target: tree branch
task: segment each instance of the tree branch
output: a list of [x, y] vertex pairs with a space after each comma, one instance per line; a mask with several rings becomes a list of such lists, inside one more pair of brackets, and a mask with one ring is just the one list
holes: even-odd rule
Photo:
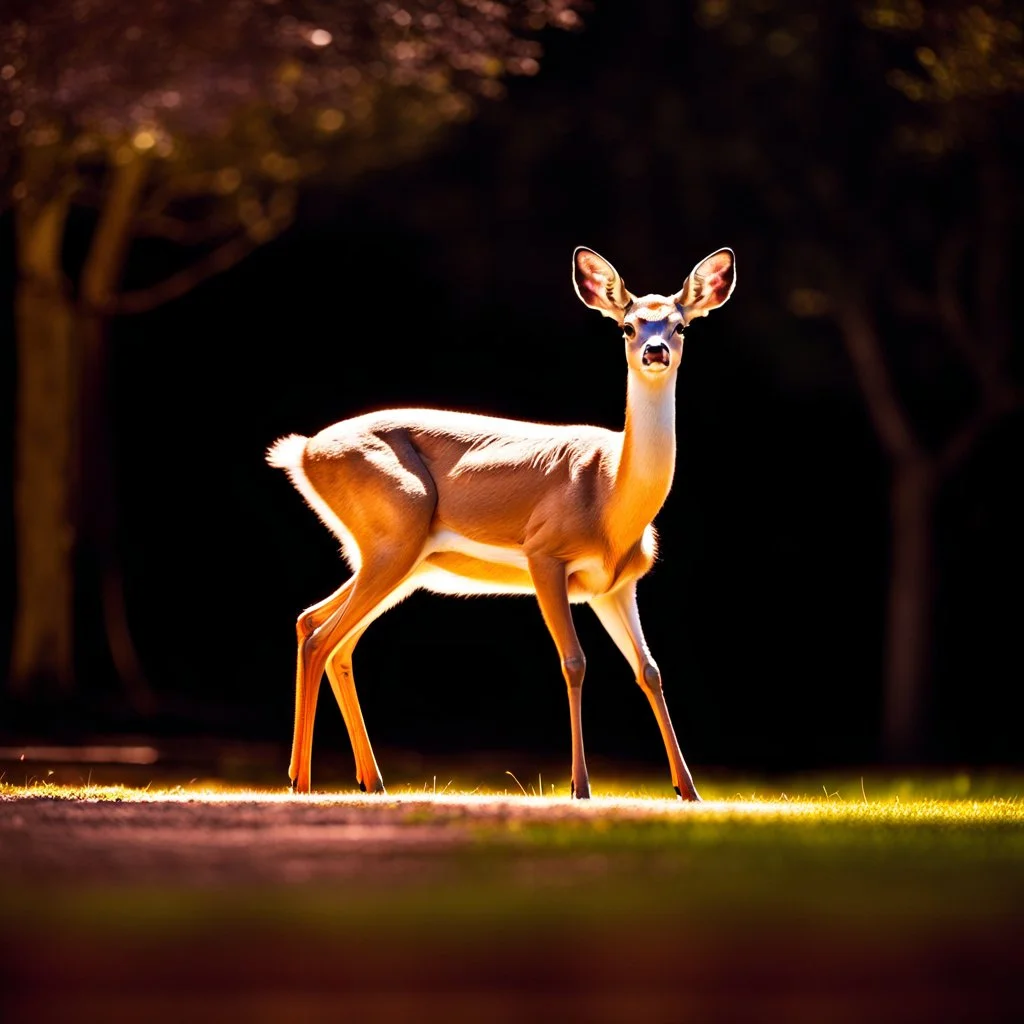
[[1010, 262], [1007, 257], [1010, 248], [1007, 225], [1011, 222], [1005, 169], [990, 148], [986, 147], [980, 173], [981, 232], [977, 265], [977, 284], [982, 340], [987, 349], [987, 361], [994, 375], [1008, 353], [1011, 343], [1011, 331], [1005, 303], [1001, 300], [1005, 290], [1006, 269]]
[[131, 240], [131, 227], [138, 208], [139, 197], [151, 164], [147, 157], [132, 153], [129, 158], [119, 162], [112, 162], [105, 200], [101, 208], [99, 220], [92, 237], [81, 275], [80, 290], [84, 304], [93, 308], [99, 308], [116, 293]]
[[255, 249], [277, 236], [292, 223], [295, 209], [295, 194], [292, 188], [282, 187], [274, 190], [265, 203], [253, 200], [238, 209], [244, 228], [239, 234], [223, 243], [193, 264], [149, 287], [104, 297], [105, 301], [95, 303], [94, 308], [106, 315], [125, 315], [146, 312], [187, 293], [206, 280], [234, 266]]
[[923, 458], [925, 453], [896, 394], [877, 332], [866, 312], [863, 300], [841, 287], [833, 290], [832, 298], [835, 316], [856, 376], [867, 406], [869, 416], [884, 447], [894, 459], [911, 460]]
[[[51, 195], [43, 199], [30, 195], [15, 203], [15, 236], [19, 274], [24, 278], [44, 282], [47, 286], [69, 294], [72, 288], [62, 268], [60, 258], [62, 243], [75, 184], [72, 176], [61, 176]], [[36, 168], [30, 164], [25, 173], [31, 173]]]
[[151, 194], [147, 202], [147, 207], [161, 211], [173, 202], [188, 199], [194, 199], [227, 194], [235, 189], [226, 186], [222, 171], [212, 171], [196, 172], [185, 175], [168, 177], [158, 184]]
[[911, 285], [901, 281], [893, 286], [891, 297], [894, 309], [902, 315], [910, 318], [933, 323], [937, 317], [934, 298]]
[[960, 298], [961, 283], [960, 276], [967, 239], [965, 230], [962, 226], [947, 237], [940, 248], [937, 264], [937, 304], [941, 322], [953, 344], [970, 368], [980, 387], [983, 406], [999, 409], [1005, 406], [1014, 389], [1005, 376], [1002, 366], [1002, 343], [996, 297], [998, 290], [994, 282], [998, 282], [1001, 272], [992, 265], [1000, 261], [987, 251], [992, 248], [983, 237], [981, 245], [982, 252], [976, 260], [977, 272], [970, 282], [977, 290], [982, 309], [980, 329], [975, 329], [970, 322]]
[[241, 234], [230, 240], [190, 266], [149, 287], [124, 293], [111, 299], [102, 308], [102, 312], [111, 315], [127, 315], [147, 312], [169, 301], [181, 297], [208, 279], [234, 266], [256, 249], [281, 233], [290, 221], [290, 217], [277, 222], [269, 220], [262, 222], [267, 227], [258, 233], [250, 232]]
[[1001, 390], [993, 400], [985, 401], [979, 409], [950, 437], [936, 458], [936, 466], [940, 476], [946, 476], [958, 469], [970, 454], [980, 438], [990, 427], [1004, 417], [1024, 408], [1024, 389]]
[[190, 223], [165, 214], [148, 214], [137, 217], [135, 225], [135, 237], [159, 237], [186, 247], [208, 244], [218, 239], [223, 239], [238, 224], [235, 219], [219, 218], [206, 222]]
[[967, 232], [964, 224], [960, 224], [944, 238], [939, 248], [936, 263], [936, 308], [939, 314], [941, 323], [951, 341], [983, 385], [987, 376], [985, 362], [974, 342], [973, 332], [960, 298], [961, 284], [959, 279], [967, 243]]
[[124, 293], [112, 298], [102, 306], [102, 312], [109, 315], [126, 315], [147, 312], [167, 302], [184, 295], [206, 280], [234, 266], [260, 245], [246, 234], [242, 234], [229, 241], [190, 266], [149, 287]]

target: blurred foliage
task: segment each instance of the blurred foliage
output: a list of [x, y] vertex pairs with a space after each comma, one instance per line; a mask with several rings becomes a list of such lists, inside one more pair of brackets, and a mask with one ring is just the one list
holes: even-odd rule
[[923, 4], [920, 0], [881, 0], [863, 7], [862, 16], [865, 24], [875, 29], [914, 40], [915, 69], [895, 68], [889, 72], [889, 82], [912, 100], [946, 102], [960, 98], [974, 99], [998, 96], [1024, 88], [1024, 6], [1011, 0], [985, 0], [967, 5], [953, 2]]
[[[321, 171], [340, 182], [367, 170], [415, 155], [444, 125], [469, 117], [480, 99], [501, 97], [504, 76], [536, 74], [542, 52], [535, 35], [548, 26], [577, 28], [579, 0], [523, 0], [513, 3], [472, 0], [377, 2], [370, 0], [234, 0], [221, 4], [159, 0], [141, 7], [121, 0], [11, 0], [0, 22], [0, 174], [15, 201], [27, 198], [30, 189], [50, 189], [68, 172], [78, 176], [76, 200], [102, 188], [104, 168], [142, 156], [150, 159], [150, 187], [140, 215], [140, 228], [186, 243], [216, 232], [226, 222], [243, 226], [256, 243], [291, 213], [295, 183]], [[32, 186], [24, 175], [28, 150], [36, 150]]]
[[[598, 17], [590, 20], [583, 44], [602, 53], [585, 70], [525, 95], [516, 121], [490, 120], [486, 164], [471, 169], [490, 222], [455, 193], [421, 205], [412, 215], [432, 234], [445, 222], [452, 234], [479, 235], [453, 274], [470, 281], [488, 272], [486, 237], [514, 231], [529, 209], [545, 208], [554, 218], [606, 225], [606, 250], [630, 253], [635, 276], [655, 277], [669, 232], [713, 247], [727, 235], [742, 252], [741, 263], [760, 272], [745, 278], [745, 301], [732, 315], [755, 319], [758, 331], [791, 331], [791, 316], [818, 318], [830, 312], [826, 279], [859, 270], [883, 303], [906, 286], [931, 290], [940, 241], [953, 225], [977, 221], [979, 158], [1006, 165], [1019, 158], [1020, 52], [1013, 47], [1024, 4], [994, 1], [978, 6], [955, 0], [921, 9], [894, 0], [821, 4], [813, 0], [699, 0], [694, 6], [637, 0], [628, 19], [605, 19], [618, 29], [602, 39]], [[928, 85], [945, 65], [979, 66], [988, 48], [988, 84], [979, 92], [964, 77], [949, 96]], [[928, 68], [919, 61], [927, 52], [936, 58]], [[643, 52], [643, 72], [633, 62]]]
[[[10, 686], [23, 693], [47, 680], [71, 690], [77, 637], [73, 593], [90, 589], [74, 579], [91, 558], [97, 563], [109, 649], [122, 679], [143, 679], [127, 625], [117, 565], [107, 420], [107, 320], [112, 314], [145, 312], [186, 294], [206, 279], [222, 273], [293, 223], [300, 184], [321, 175], [335, 185], [418, 154], [450, 124], [470, 117], [481, 100], [502, 97], [506, 75], [533, 75], [539, 68], [541, 30], [579, 27], [581, 0], [228, 0], [158, 0], [141, 6], [124, 0], [10, 0], [0, 16], [0, 191], [14, 206], [17, 263], [15, 465], [16, 602]], [[137, 239], [148, 236], [163, 240], [138, 259]], [[131, 263], [141, 264], [157, 282], [132, 280]], [[153, 263], [174, 269], [154, 274]]]
[[[1012, 109], [1024, 85], [1024, 4], [1020, 0], [946, 1], [926, 5], [916, 0], [883, 0], [835, 5], [823, 11], [814, 3], [778, 4], [768, 0], [699, 0], [695, 18], [702, 27], [718, 31], [728, 43], [744, 50], [743, 72], [764, 81], [785, 80], [823, 89], [825, 100], [838, 77], [845, 80], [845, 92], [868, 103], [862, 113], [872, 118], [880, 142], [896, 142], [896, 149], [933, 157], [972, 144], [994, 128], [993, 120]], [[912, 103], [903, 106], [879, 87], [883, 82]], [[799, 101], [789, 109], [806, 111]], [[852, 132], [862, 142], [862, 132]]]
[[728, 131], [719, 133], [713, 165], [787, 240], [773, 248], [775, 281], [793, 314], [807, 318], [829, 313], [838, 289], [868, 297], [874, 319], [905, 334], [903, 344], [887, 346], [894, 379], [923, 375], [938, 385], [923, 392], [933, 413], [936, 399], [952, 403], [950, 423], [962, 415], [972, 374], [990, 398], [1005, 385], [1010, 344], [1007, 279], [1022, 209], [1013, 177], [1021, 159], [1019, 129], [1024, 68], [1021, 46], [1024, 6], [1019, 0], [949, 1], [925, 5], [914, 0], [886, 0], [822, 6], [806, 0], [782, 5], [766, 0], [700, 0], [696, 20], [735, 52], [716, 114], [730, 130], [755, 106], [758, 116], [745, 118], [750, 128], [733, 142]]

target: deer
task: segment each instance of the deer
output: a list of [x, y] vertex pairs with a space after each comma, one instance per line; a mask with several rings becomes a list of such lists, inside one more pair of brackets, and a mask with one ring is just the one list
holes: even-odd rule
[[582, 734], [581, 701], [586, 662], [573, 622], [571, 605], [587, 603], [631, 668], [654, 713], [668, 757], [673, 788], [680, 800], [700, 801], [669, 715], [661, 675], [643, 634], [637, 601], [637, 581], [652, 568], [658, 552], [654, 521], [672, 487], [676, 455], [676, 379], [689, 323], [726, 303], [736, 284], [735, 254], [726, 247], [697, 262], [676, 294], [633, 295], [614, 266], [592, 249], [580, 246], [573, 252], [573, 287], [581, 302], [616, 322], [623, 335], [627, 368], [626, 418], [621, 432], [590, 425], [553, 424], [432, 408], [383, 409], [344, 419], [309, 437], [294, 433], [277, 439], [266, 451], [267, 463], [281, 470], [338, 541], [352, 574], [337, 590], [298, 615], [294, 734], [288, 773], [293, 791], [310, 793], [313, 728], [320, 684], [326, 672], [353, 747], [358, 788], [367, 793], [386, 793], [354, 687], [353, 653], [362, 635], [375, 620], [418, 589], [453, 596], [533, 594], [557, 651], [568, 692], [571, 733], [570, 797], [585, 799], [591, 795]]

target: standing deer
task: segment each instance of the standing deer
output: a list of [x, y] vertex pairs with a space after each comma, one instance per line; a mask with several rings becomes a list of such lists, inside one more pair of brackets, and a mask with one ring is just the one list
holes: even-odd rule
[[568, 691], [572, 738], [571, 794], [580, 799], [591, 796], [581, 728], [581, 692], [586, 664], [569, 609], [572, 603], [588, 603], [630, 665], [655, 714], [667, 752], [674, 790], [683, 799], [700, 800], [682, 755], [664, 699], [660, 672], [645, 642], [637, 606], [636, 583], [654, 564], [657, 542], [653, 521], [669, 494], [675, 466], [675, 386], [686, 326], [727, 301], [736, 283], [733, 251], [724, 247], [698, 263], [675, 295], [633, 296], [614, 267], [594, 251], [579, 246], [573, 257], [573, 286], [583, 303], [616, 321], [623, 333], [628, 371], [625, 423], [622, 432], [586, 425], [556, 425], [431, 409], [383, 410], [340, 421], [310, 438], [292, 434], [269, 447], [266, 461], [287, 471], [293, 485], [336, 536], [353, 574], [337, 591], [299, 615], [295, 722], [289, 776], [296, 790], [309, 792], [314, 717], [322, 674], [326, 671], [351, 739], [360, 789], [385, 792], [356, 695], [352, 669], [353, 650], [373, 620], [420, 587], [443, 594], [534, 594], [559, 654]]

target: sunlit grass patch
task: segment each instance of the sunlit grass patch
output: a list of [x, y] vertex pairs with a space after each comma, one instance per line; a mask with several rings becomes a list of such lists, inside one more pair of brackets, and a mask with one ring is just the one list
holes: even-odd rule
[[[609, 765], [592, 766], [593, 800], [571, 801], [563, 766], [532, 765], [527, 757], [458, 765], [389, 759], [388, 795], [368, 796], [355, 791], [347, 758], [314, 777], [321, 792], [294, 795], [283, 782], [279, 755], [248, 760], [235, 774], [192, 760], [99, 770], [18, 763], [0, 785], [0, 941], [9, 975], [42, 991], [71, 992], [71, 1008], [45, 1019], [73, 1019], [80, 991], [94, 992], [100, 977], [116, 992], [178, 991], [186, 976], [221, 980], [226, 969], [247, 994], [291, 971], [298, 992], [329, 982], [346, 989], [337, 1005], [347, 1005], [352, 985], [389, 992], [400, 979], [418, 994], [455, 984], [476, 991], [484, 977], [504, 986], [550, 990], [552, 979], [566, 977], [604, 1005], [609, 992], [648, 992], [652, 983], [677, 985], [658, 1020], [710, 1019], [715, 1014], [680, 1017], [676, 1010], [702, 985], [758, 994], [765, 979], [776, 979], [781, 1019], [839, 1020], [833, 1012], [790, 1013], [792, 993], [808, 986], [835, 995], [844, 1012], [884, 991], [902, 1004], [908, 991], [929, 1011], [912, 1018], [930, 1021], [951, 992], [971, 980], [959, 1019], [978, 1019], [975, 1007], [997, 989], [1016, 994], [1023, 963], [1019, 939], [1024, 910], [1024, 789], [1020, 774], [969, 770], [889, 774], [854, 771], [756, 778], [696, 769], [702, 804], [676, 800], [664, 772], [617, 772]], [[883, 1019], [859, 1010], [841, 1019]]]
[[[0, 800], [28, 794], [55, 799], [115, 800], [291, 800], [286, 777], [288, 751], [283, 745], [184, 742], [94, 745], [81, 747], [12, 747], [0, 749]], [[875, 769], [809, 772], [802, 775], [745, 776], [734, 772], [695, 764], [694, 777], [705, 802], [760, 806], [777, 803], [852, 805], [918, 802], [932, 800], [972, 804], [999, 799], [1012, 803], [1024, 797], [1024, 772], [996, 768], [960, 767], [894, 773]], [[437, 802], [487, 798], [531, 798], [525, 803], [565, 802], [569, 796], [568, 763], [517, 751], [485, 752], [449, 758], [398, 750], [380, 751], [389, 799]], [[678, 807], [666, 768], [632, 766], [594, 756], [590, 766], [594, 805], [609, 806], [608, 801], [636, 801], [638, 806]], [[326, 748], [318, 752], [314, 775], [315, 794], [295, 799], [317, 802], [368, 800], [368, 806], [379, 806], [379, 798], [365, 797], [356, 789], [350, 752]]]
[[1024, 826], [1024, 801], [1017, 796], [1019, 778], [990, 775], [977, 782], [960, 772], [946, 777], [908, 776], [887, 778], [827, 779], [816, 793], [812, 779], [765, 783], [726, 781], [703, 786], [705, 801], [695, 805], [664, 795], [664, 788], [624, 780], [596, 788], [592, 801], [571, 801], [565, 790], [542, 796], [478, 785], [469, 791], [446, 784], [439, 790], [411, 783], [394, 785], [384, 797], [351, 792], [316, 792], [306, 795], [293, 794], [287, 787], [253, 787], [195, 778], [186, 784], [140, 786], [54, 783], [42, 778], [27, 779], [22, 785], [0, 780], [0, 801], [32, 799], [102, 802], [264, 803], [303, 806], [406, 809], [413, 814], [446, 818], [459, 811], [473, 817], [497, 813], [514, 819], [595, 822], [618, 818], [629, 820], [640, 818], [762, 825], [771, 823], [925, 825], [940, 827]]
[[295, 795], [284, 786], [262, 787], [201, 778], [136, 786], [53, 783], [42, 778], [0, 782], [0, 838], [9, 854], [0, 895], [22, 928], [92, 936], [96, 929], [159, 934], [169, 927], [203, 931], [210, 921], [246, 921], [274, 932], [289, 928], [334, 934], [456, 935], [471, 927], [507, 933], [571, 927], [600, 930], [631, 921], [635, 927], [745, 933], [752, 928], [820, 929], [823, 934], [867, 934], [884, 923], [887, 941], [902, 942], [936, 929], [1012, 929], [1024, 910], [1024, 802], [1016, 798], [1020, 778], [993, 772], [959, 782], [962, 772], [862, 778], [860, 774], [753, 780], [705, 773], [699, 805], [676, 800], [662, 779], [619, 778], [605, 771], [591, 801], [571, 801], [556, 779], [554, 797], [508, 792], [499, 772], [484, 786], [469, 773], [445, 773], [436, 791], [431, 777], [396, 781], [384, 797], [346, 791]]

